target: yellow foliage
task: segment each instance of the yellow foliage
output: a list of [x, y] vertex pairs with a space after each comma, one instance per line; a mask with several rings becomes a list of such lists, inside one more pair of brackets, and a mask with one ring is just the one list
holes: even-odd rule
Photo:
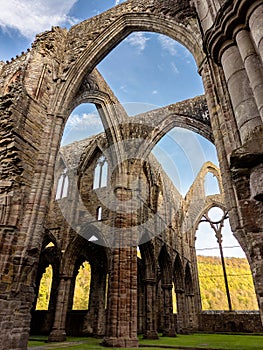
[[84, 262], [80, 268], [76, 279], [74, 295], [73, 304], [73, 310], [88, 310], [89, 300], [90, 287], [91, 271], [90, 265], [88, 262]]
[[[221, 260], [219, 257], [212, 257], [198, 256], [198, 262], [199, 280], [202, 303], [203, 310], [228, 310], [228, 305], [227, 300]], [[225, 258], [227, 276], [231, 299], [232, 307], [235, 310], [258, 310], [258, 306], [254, 288], [253, 282], [249, 265], [246, 259], [242, 258], [236, 258]]]
[[46, 269], [45, 273], [43, 275], [41, 280], [39, 289], [37, 302], [36, 306], [36, 310], [48, 310], [50, 295], [52, 283], [53, 270], [51, 265], [49, 265]]

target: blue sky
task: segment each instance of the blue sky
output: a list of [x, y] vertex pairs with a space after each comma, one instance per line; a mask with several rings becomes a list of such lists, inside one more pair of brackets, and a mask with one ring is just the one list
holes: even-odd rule
[[[97, 67], [115, 94], [131, 116], [138, 113], [170, 104], [199, 95], [203, 93], [203, 86], [193, 57], [183, 46], [168, 37], [155, 33], [136, 32], [132, 34], [113, 50]], [[22, 0], [0, 0], [0, 60], [4, 61], [9, 60], [29, 48], [34, 39], [35, 35], [57, 25], [68, 28], [84, 20], [100, 13], [122, 2], [121, 0]], [[205, 160], [210, 160], [217, 164], [217, 158], [215, 148], [211, 143], [200, 136], [185, 130], [173, 129], [155, 147], [154, 152], [182, 194], [186, 193]], [[63, 139], [63, 144], [104, 131], [102, 125], [94, 105], [84, 104], [74, 110], [68, 122]]]

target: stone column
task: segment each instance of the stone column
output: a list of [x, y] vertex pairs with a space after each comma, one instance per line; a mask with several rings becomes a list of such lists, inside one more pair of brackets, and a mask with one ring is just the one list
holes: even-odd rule
[[251, 242], [250, 253], [252, 257], [253, 255], [253, 259], [250, 264], [253, 277], [255, 286], [255, 289], [257, 297], [259, 309], [261, 317], [261, 322], [263, 326], [263, 283], [262, 279], [263, 263], [263, 243], [262, 241], [263, 231], [260, 232], [256, 234], [255, 233], [251, 235]]
[[142, 275], [142, 265], [140, 259], [137, 260], [138, 264], [138, 273], [137, 284], [138, 288], [137, 297], [137, 308], [138, 312], [137, 319], [137, 327], [138, 325], [137, 331], [139, 334], [143, 334], [145, 329], [145, 303], [145, 286], [143, 282]]
[[108, 295], [108, 303], [107, 316], [106, 333], [103, 344], [109, 347], [138, 347], [137, 330], [137, 247], [131, 247], [127, 248], [114, 248], [112, 252], [112, 268], [110, 273]]
[[144, 338], [147, 339], [157, 339], [159, 338], [157, 330], [157, 320], [156, 299], [156, 280], [154, 279], [147, 279], [144, 281], [145, 285], [145, 312], [146, 316], [145, 323]]
[[181, 334], [183, 334], [188, 333], [188, 329], [187, 331], [185, 316], [186, 317], [185, 295], [185, 294], [183, 289], [176, 289], [175, 292], [176, 292], [177, 310], [177, 332]]
[[262, 148], [263, 126], [263, 44], [262, 38], [263, 34], [262, 30], [263, 24], [263, 6], [261, 3], [254, 11], [251, 15], [249, 21], [250, 32], [241, 29], [236, 35], [236, 40], [249, 80], [261, 118], [261, 126], [256, 129], [251, 135], [242, 149], [236, 151], [232, 157], [232, 169], [238, 197], [239, 201], [239, 209], [243, 219], [242, 223], [242, 227], [246, 233], [246, 237], [248, 242], [246, 249], [248, 255], [254, 282], [261, 315], [261, 319], [263, 324], [263, 306], [262, 261], [263, 257], [262, 230], [262, 225], [263, 177], [262, 173], [263, 167], [262, 162], [263, 146]]
[[262, 123], [249, 81], [246, 71], [237, 46], [228, 47], [223, 53], [221, 61], [227, 83], [234, 112], [242, 143], [243, 145], [254, 129]]
[[66, 320], [68, 308], [69, 299], [70, 291], [70, 287], [72, 280], [72, 278], [68, 276], [61, 276], [60, 281], [57, 301], [56, 308], [54, 323], [50, 334], [48, 338], [48, 341], [53, 342], [58, 342], [65, 341], [66, 339]]
[[174, 324], [173, 310], [172, 299], [172, 284], [162, 284], [161, 289], [162, 287], [163, 293], [163, 313], [164, 317], [163, 332], [163, 336], [173, 337], [176, 336]]
[[262, 60], [263, 62], [263, 41], [262, 39], [263, 35], [262, 31], [263, 25], [263, 15], [262, 17], [263, 9], [263, 5], [261, 4], [254, 10], [250, 17], [249, 22], [249, 27], [251, 31], [251, 34], [259, 53]]
[[262, 121], [263, 121], [263, 68], [262, 61], [256, 51], [251, 38], [250, 33], [246, 30], [241, 30], [236, 34], [236, 39], [239, 51], [245, 68], [247, 73], [248, 77], [254, 96]]
[[137, 176], [137, 170], [141, 169], [139, 164], [137, 169], [132, 159], [131, 161], [124, 162], [116, 167], [116, 172], [112, 176], [114, 183], [114, 199], [115, 207], [112, 213], [113, 224], [112, 231], [113, 242], [112, 244], [111, 265], [109, 277], [108, 300], [106, 333], [103, 344], [106, 346], [130, 348], [133, 347], [138, 347], [137, 328], [137, 270], [138, 220], [138, 197], [137, 188], [130, 188]]
[[133, 202], [131, 189], [128, 187], [129, 181], [125, 176], [118, 175], [119, 185], [115, 188], [116, 202], [116, 209], [114, 215], [114, 226], [112, 229], [112, 233], [114, 240], [112, 251], [112, 259], [109, 277], [108, 300], [107, 316], [106, 333], [103, 344], [109, 347], [138, 347], [137, 328], [137, 233], [136, 229], [137, 219], [137, 213], [132, 211]]
[[72, 279], [71, 277], [70, 289], [68, 295], [68, 304], [67, 308], [68, 312], [72, 311], [74, 304], [73, 306], [74, 299], [74, 295], [76, 283], [76, 279], [78, 274], [78, 269], [76, 272], [75, 270]]
[[262, 281], [263, 261], [263, 244], [262, 239], [263, 231], [260, 231], [262, 232], [254, 233], [249, 235], [250, 241], [249, 254], [253, 257], [249, 261], [253, 278], [254, 282], [255, 290], [257, 298], [260, 313], [262, 326], [263, 324], [263, 285]]
[[196, 312], [195, 314], [194, 296], [193, 294], [186, 294], [185, 297], [186, 301], [187, 319], [187, 331], [191, 333], [192, 332], [194, 331], [195, 327], [195, 320]]
[[[236, 233], [237, 238], [241, 237], [245, 235], [246, 243], [244, 250], [247, 254], [252, 273], [261, 315], [261, 320], [263, 325], [263, 285], [262, 281], [263, 261], [263, 243], [262, 239], [263, 235], [263, 194], [262, 185], [263, 181], [262, 172], [263, 168], [262, 164], [263, 146], [262, 142], [263, 128], [258, 128], [258, 134], [255, 133], [247, 143], [244, 148], [244, 152], [239, 155], [237, 151], [234, 158], [232, 155], [233, 169], [233, 178], [235, 183], [239, 206], [240, 215], [242, 216], [242, 226]], [[243, 153], [247, 156], [243, 158]], [[251, 170], [251, 165], [254, 166]]]
[[93, 265], [92, 268], [90, 288], [89, 303], [89, 309], [86, 317], [84, 323], [83, 331], [89, 333], [92, 331], [93, 335], [97, 336], [101, 336], [105, 334], [105, 300], [106, 278], [106, 271], [102, 271], [101, 269], [97, 268]]

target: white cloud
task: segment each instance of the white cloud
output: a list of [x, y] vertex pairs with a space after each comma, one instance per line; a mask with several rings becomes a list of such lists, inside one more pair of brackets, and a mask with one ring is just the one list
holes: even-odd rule
[[67, 127], [70, 128], [79, 129], [81, 130], [85, 128], [91, 128], [96, 129], [101, 128], [102, 125], [100, 117], [98, 113], [83, 113], [82, 115], [76, 114], [72, 114], [69, 119], [67, 123]]
[[158, 39], [162, 48], [163, 49], [167, 51], [173, 56], [177, 55], [178, 51], [177, 50], [178, 43], [174, 40], [171, 38], [161, 34], [158, 37]]
[[147, 38], [143, 33], [139, 32], [134, 32], [136, 33], [131, 34], [126, 40], [130, 45], [136, 47], [138, 50], [140, 52], [144, 50], [146, 46], [147, 41], [151, 39], [149, 38]]
[[72, 143], [72, 142], [82, 140], [93, 135], [96, 135], [104, 131], [104, 129], [100, 117], [98, 113], [94, 112], [95, 113], [72, 114], [69, 118], [66, 125], [63, 136], [62, 141], [62, 146]]
[[127, 1], [125, 0], [115, 0], [115, 6], [121, 3]]
[[125, 93], [127, 93], [128, 92], [127, 87], [127, 85], [122, 85], [121, 87], [120, 85], [120, 90], [121, 90]]
[[53, 26], [57, 25], [62, 26], [68, 24], [72, 25], [77, 21], [73, 18], [69, 17], [68, 14], [73, 5], [78, 1], [76, 0], [34, 0], [0, 0], [0, 25], [3, 29], [7, 29], [9, 27], [16, 29], [25, 37], [31, 40], [38, 33], [48, 30]]
[[158, 94], [158, 91], [157, 90], [153, 90], [152, 93], [153, 95]]
[[179, 74], [180, 73], [179, 70], [174, 62], [171, 63], [171, 64], [173, 71], [175, 74]]

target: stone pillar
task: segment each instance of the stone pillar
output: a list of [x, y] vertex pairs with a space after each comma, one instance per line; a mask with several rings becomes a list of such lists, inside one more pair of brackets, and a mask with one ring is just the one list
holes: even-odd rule
[[20, 258], [13, 256], [11, 252], [13, 247], [8, 245], [8, 239], [11, 243], [14, 237], [19, 234], [16, 230], [6, 227], [0, 227], [0, 236], [2, 239], [2, 253], [7, 253], [7, 260], [5, 268], [1, 269], [0, 278], [1, 280], [0, 285], [1, 289], [0, 294], [0, 325], [1, 329], [0, 334], [0, 350], [8, 350], [6, 349], [18, 350], [27, 349], [28, 336], [30, 329], [31, 314], [30, 313], [34, 299], [34, 292], [33, 285], [35, 270], [35, 266], [33, 258], [29, 256], [25, 262], [25, 260], [21, 262]]
[[106, 271], [103, 271], [99, 268], [93, 265], [91, 271], [90, 295], [89, 296], [89, 310], [85, 318], [83, 330], [84, 333], [92, 333], [96, 336], [101, 336], [105, 334], [105, 300], [106, 278]]
[[186, 325], [186, 319], [185, 321], [186, 315], [185, 296], [184, 290], [180, 289], [176, 289], [178, 290], [175, 290], [176, 294], [177, 308], [177, 332], [181, 334], [185, 334], [189, 332], [188, 331]]
[[145, 304], [146, 301], [145, 296], [145, 286], [143, 282], [142, 273], [142, 266], [141, 259], [137, 258], [138, 268], [138, 273], [137, 284], [138, 288], [137, 297], [137, 308], [138, 312], [137, 319], [137, 327], [138, 325], [137, 331], [139, 334], [143, 334], [145, 329]]
[[248, 78], [247, 74], [242, 61], [238, 48], [235, 46], [230, 46], [223, 52], [221, 61], [224, 72], [226, 79], [229, 92], [234, 112], [242, 143], [243, 145], [253, 130], [262, 123], [259, 113]]
[[49, 305], [48, 310], [50, 315], [48, 327], [48, 332], [50, 332], [51, 331], [54, 320], [56, 310], [56, 306], [58, 294], [59, 286], [59, 272], [57, 267], [53, 267], [53, 272], [52, 283], [51, 287]]
[[138, 177], [139, 170], [141, 170], [141, 162], [135, 162], [133, 158], [117, 165], [111, 178], [114, 183], [114, 209], [111, 213], [112, 217], [112, 233], [113, 241], [111, 251], [111, 264], [109, 276], [107, 319], [106, 326], [106, 334], [103, 342], [105, 346], [116, 347], [138, 347], [137, 328], [137, 260], [138, 228], [140, 207], [138, 204], [138, 192], [139, 188]]
[[106, 328], [106, 333], [103, 344], [108, 347], [138, 347], [137, 330], [137, 247], [130, 247], [126, 248], [114, 248], [112, 252], [112, 267], [110, 273], [108, 295], [107, 321]]
[[147, 279], [144, 281], [145, 285], [145, 312], [146, 316], [145, 319], [145, 323], [144, 338], [147, 339], [157, 339], [159, 338], [157, 330], [157, 320], [156, 299], [156, 280], [154, 279]]
[[262, 39], [263, 35], [262, 31], [263, 25], [263, 15], [262, 17], [263, 9], [263, 5], [261, 4], [254, 10], [250, 17], [249, 22], [249, 27], [251, 31], [251, 34], [259, 53], [262, 60], [263, 62], [263, 41]]
[[241, 30], [236, 34], [236, 39], [239, 51], [243, 61], [244, 66], [246, 70], [248, 77], [254, 96], [262, 121], [263, 121], [263, 68], [262, 61], [258, 55], [251, 39], [250, 33], [246, 30]]
[[174, 324], [173, 310], [172, 297], [172, 284], [162, 284], [161, 289], [162, 287], [163, 293], [163, 321], [164, 319], [163, 326], [163, 336], [173, 337], [176, 336]]
[[79, 269], [75, 270], [72, 279], [71, 277], [70, 289], [68, 295], [68, 304], [67, 308], [68, 312], [72, 311], [73, 307], [74, 297], [75, 288], [76, 284], [76, 280], [78, 273]]
[[70, 291], [70, 287], [72, 280], [72, 278], [68, 276], [61, 276], [60, 281], [57, 301], [56, 308], [54, 323], [50, 334], [48, 338], [48, 341], [53, 342], [58, 342], [65, 341], [66, 339], [66, 322], [68, 307]]
[[263, 243], [262, 241], [263, 231], [260, 232], [251, 234], [251, 241], [250, 254], [253, 258], [250, 264], [254, 282], [260, 313], [261, 317], [261, 322], [263, 326], [263, 281], [262, 276], [263, 272]]
[[239, 211], [242, 218], [242, 225], [236, 233], [237, 238], [244, 235], [246, 239], [246, 243], [244, 250], [247, 254], [251, 269], [260, 310], [262, 323], [263, 325], [263, 285], [262, 281], [263, 261], [263, 229], [263, 194], [262, 185], [263, 181], [262, 176], [263, 165], [262, 167], [263, 145], [262, 141], [263, 137], [263, 125], [261, 128], [257, 128], [256, 132], [251, 135], [251, 137], [242, 149], [233, 153], [231, 158], [232, 166], [232, 174], [236, 188], [237, 198], [238, 196]]
[[195, 317], [196, 315], [195, 310], [194, 299], [194, 295], [192, 294], [186, 294], [185, 297], [186, 301], [187, 319], [187, 331], [191, 333], [192, 332], [195, 330]]

